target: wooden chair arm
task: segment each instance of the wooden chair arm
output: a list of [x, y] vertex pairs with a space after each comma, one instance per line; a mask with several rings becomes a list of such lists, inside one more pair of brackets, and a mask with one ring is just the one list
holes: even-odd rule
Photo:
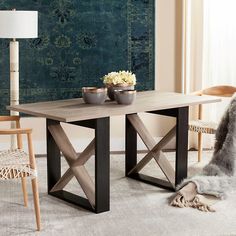
[[32, 129], [26, 128], [28, 129], [21, 128], [18, 128], [14, 129], [4, 129], [0, 130], [0, 135], [6, 135], [21, 134], [28, 134], [32, 133]]
[[0, 122], [3, 121], [19, 121], [20, 119], [20, 117], [18, 116], [0, 116]]

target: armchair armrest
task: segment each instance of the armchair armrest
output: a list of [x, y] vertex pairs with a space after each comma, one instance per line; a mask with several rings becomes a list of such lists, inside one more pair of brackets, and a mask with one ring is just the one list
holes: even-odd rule
[[14, 129], [4, 129], [0, 130], [0, 135], [6, 135], [21, 134], [28, 134], [32, 133], [32, 129], [26, 128], [18, 128]]
[[0, 116], [0, 122], [3, 121], [19, 121], [20, 119], [20, 117], [18, 116]]

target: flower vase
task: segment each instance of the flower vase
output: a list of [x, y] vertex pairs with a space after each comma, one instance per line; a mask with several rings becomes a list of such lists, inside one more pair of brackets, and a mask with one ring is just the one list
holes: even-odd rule
[[134, 89], [134, 85], [126, 84], [115, 84], [117, 85], [111, 84], [106, 84], [108, 97], [111, 98], [109, 99], [113, 101], [115, 100], [114, 91], [115, 90], [132, 90]]

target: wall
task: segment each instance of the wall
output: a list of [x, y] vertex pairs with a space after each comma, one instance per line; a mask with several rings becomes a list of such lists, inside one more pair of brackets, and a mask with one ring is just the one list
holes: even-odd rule
[[[23, 0], [19, 1], [13, 0], [0, 1], [0, 9], [13, 9], [22, 10], [29, 9], [38, 11], [38, 37], [34, 39], [19, 39], [20, 43], [20, 102], [25, 103], [72, 98], [81, 96], [81, 87], [86, 86], [102, 86], [101, 77], [111, 71], [124, 70], [131, 70], [137, 75], [137, 84], [136, 86], [138, 90], [150, 90], [154, 89], [154, 9], [155, 0], [144, 1], [122, 0], [106, 0], [102, 1], [92, 0], [87, 1], [67, 0], [46, 1], [38, 0], [33, 1]], [[9, 39], [0, 39], [0, 75], [1, 79], [0, 88], [0, 114], [6, 114], [5, 104], [9, 104]]]
[[[181, 79], [182, 75], [181, 71], [182, 65], [182, 0], [157, 0], [156, 15], [156, 89], [162, 91], [181, 92]], [[160, 117], [158, 118], [154, 118], [150, 124], [150, 127], [156, 126], [154, 133], [154, 137], [161, 137], [165, 135], [171, 127], [173, 127], [175, 123], [175, 119], [171, 118], [166, 118]], [[174, 140], [165, 148], [175, 148], [175, 144]]]
[[[176, 33], [176, 25], [179, 26], [181, 7], [175, 0], [156, 0], [156, 84], [156, 89], [162, 91], [179, 91], [181, 87], [181, 75], [178, 68], [181, 66], [180, 41], [175, 39], [180, 37], [178, 30], [180, 30], [178, 26]], [[34, 118], [22, 118], [22, 126], [34, 128], [34, 133], [33, 135], [36, 153], [45, 153], [45, 145], [44, 141], [46, 137], [45, 130], [45, 123], [44, 119]], [[174, 124], [174, 120], [170, 118], [161, 119], [156, 117], [155, 115], [144, 115], [141, 115], [153, 136], [157, 138], [163, 136]], [[111, 120], [111, 150], [120, 150], [124, 149], [124, 117], [113, 117]], [[66, 132], [68, 132], [72, 138], [79, 151], [82, 150], [83, 146], [92, 138], [93, 132], [87, 129], [77, 127], [72, 129], [66, 125]], [[6, 139], [1, 139], [1, 145], [5, 145]], [[139, 148], [143, 150], [144, 146], [140, 143]], [[167, 147], [174, 148], [174, 143], [173, 143]], [[77, 140], [78, 137], [84, 137], [79, 139], [80, 143]]]

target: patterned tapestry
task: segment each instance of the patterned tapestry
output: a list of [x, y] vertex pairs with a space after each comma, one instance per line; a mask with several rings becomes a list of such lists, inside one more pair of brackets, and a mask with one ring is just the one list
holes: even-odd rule
[[[20, 39], [20, 103], [25, 103], [51, 100], [72, 98], [81, 96], [81, 87], [86, 86], [98, 86], [102, 85], [101, 77], [111, 71], [126, 70], [130, 70], [136, 74], [137, 78], [137, 84], [136, 88], [139, 90], [149, 90], [154, 89], [154, 17], [155, 0], [40, 0], [0, 0], [0, 10], [7, 10], [15, 8], [18, 10], [37, 10], [39, 13], [39, 37], [36, 39]], [[9, 40], [0, 38], [0, 115], [7, 114], [5, 106], [9, 104]]]

